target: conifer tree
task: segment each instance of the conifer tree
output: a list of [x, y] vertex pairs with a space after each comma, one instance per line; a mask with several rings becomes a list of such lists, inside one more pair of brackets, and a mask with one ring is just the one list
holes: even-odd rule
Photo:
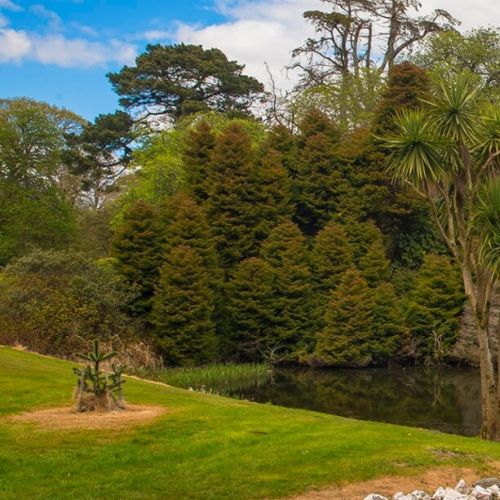
[[383, 244], [382, 239], [377, 237], [370, 245], [366, 253], [360, 258], [359, 265], [360, 270], [363, 277], [367, 282], [369, 286], [373, 288], [378, 286], [389, 279], [389, 265], [390, 263], [385, 254], [385, 248]]
[[179, 192], [167, 200], [161, 211], [161, 217], [164, 228], [164, 235], [163, 250], [166, 255], [173, 248], [180, 245], [186, 245], [196, 250], [202, 259], [205, 269], [215, 277], [219, 275], [217, 254], [215, 247], [215, 240], [204, 209], [185, 193]]
[[427, 71], [409, 62], [404, 62], [393, 67], [389, 73], [388, 84], [381, 97], [374, 121], [374, 133], [383, 136], [389, 135], [395, 131], [394, 116], [397, 111], [406, 108], [413, 109], [422, 106], [422, 101], [429, 93], [431, 86], [431, 81]]
[[256, 191], [258, 184], [254, 166], [254, 157], [249, 136], [242, 126], [236, 123], [231, 123], [217, 139], [212, 159], [212, 165], [210, 177], [210, 197], [207, 205], [209, 218], [217, 239], [217, 247], [223, 267], [230, 267], [245, 258], [257, 254], [258, 240], [256, 236], [258, 223], [258, 210], [255, 203]]
[[300, 126], [300, 135], [298, 141], [298, 150], [293, 181], [293, 187], [296, 205], [296, 222], [306, 234], [314, 234], [326, 224], [338, 211], [350, 191], [350, 185], [344, 173], [340, 171], [336, 147], [339, 140], [339, 132], [326, 115], [316, 110], [312, 110], [305, 117]]
[[216, 360], [216, 344], [215, 327], [213, 319], [214, 309], [214, 300], [213, 293], [210, 287], [210, 277], [203, 265], [203, 261], [197, 250], [189, 246], [181, 245], [171, 249], [165, 257], [165, 263], [161, 268], [159, 281], [155, 293], [152, 314], [152, 320], [155, 338], [165, 360], [169, 363], [177, 365], [197, 365]]
[[251, 257], [238, 264], [235, 269], [227, 286], [227, 305], [225, 311], [228, 317], [228, 334], [226, 340], [229, 352], [241, 360], [260, 360], [265, 353], [272, 348], [275, 340], [273, 336], [274, 314], [274, 275], [272, 266], [261, 258]]
[[382, 241], [382, 235], [380, 231], [373, 221], [369, 220], [369, 221], [360, 222], [349, 218], [344, 226], [349, 238], [353, 252], [353, 257], [355, 265], [359, 268], [362, 257], [366, 255], [371, 245], [378, 240]]
[[282, 163], [283, 156], [277, 151], [272, 149], [263, 148], [260, 159], [257, 165], [255, 199], [257, 223], [256, 231], [255, 235], [259, 243], [268, 236], [272, 228], [285, 219], [290, 219], [293, 215], [294, 208], [292, 201], [291, 182], [288, 174]]
[[157, 210], [151, 205], [142, 201], [136, 201], [125, 214], [122, 225], [117, 229], [113, 242], [112, 254], [117, 258], [117, 271], [124, 276], [127, 282], [138, 288], [138, 297], [132, 305], [132, 312], [137, 315], [146, 315], [151, 309], [151, 302], [158, 276], [159, 270], [162, 260], [162, 253], [161, 249], [162, 233]]
[[357, 270], [351, 269], [344, 273], [338, 286], [331, 294], [327, 307], [325, 317], [325, 328], [318, 333], [314, 355], [315, 361], [321, 365], [359, 367], [367, 366], [373, 362], [372, 347], [372, 329], [374, 302], [371, 291], [366, 282]]
[[275, 321], [273, 328], [273, 342], [282, 345], [284, 350], [292, 357], [311, 345], [311, 331], [313, 324], [311, 302], [311, 277], [308, 251], [305, 238], [296, 224], [290, 221], [285, 221], [274, 228], [262, 245], [261, 256], [272, 268], [275, 276], [273, 305]]
[[389, 283], [382, 283], [372, 290], [373, 308], [371, 327], [371, 350], [374, 364], [385, 364], [396, 356], [398, 351], [401, 346], [407, 343], [408, 339], [401, 303], [396, 294], [393, 285]]
[[410, 294], [406, 316], [418, 357], [428, 361], [442, 361], [454, 343], [459, 329], [459, 323], [465, 299], [460, 274], [447, 257], [431, 254], [426, 256], [417, 276], [415, 287]]
[[184, 156], [183, 158], [187, 176], [187, 181], [190, 192], [196, 202], [203, 203], [208, 199], [210, 187], [208, 180], [210, 175], [211, 161], [213, 150], [215, 146], [215, 135], [209, 123], [202, 119], [193, 129], [188, 132], [185, 142]]
[[315, 290], [322, 295], [329, 296], [329, 292], [337, 286], [343, 273], [353, 266], [353, 251], [346, 231], [344, 227], [338, 223], [330, 222], [318, 233], [314, 239], [311, 254], [311, 265], [314, 281]]

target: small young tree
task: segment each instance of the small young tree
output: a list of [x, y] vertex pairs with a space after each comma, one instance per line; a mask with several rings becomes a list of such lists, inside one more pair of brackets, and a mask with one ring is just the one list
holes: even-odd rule
[[74, 368], [73, 370], [78, 378], [75, 390], [76, 407], [76, 411], [81, 412], [104, 411], [110, 411], [124, 408], [123, 395], [122, 387], [125, 382], [122, 378], [123, 367], [112, 365], [112, 373], [107, 373], [102, 370], [102, 364], [110, 360], [118, 354], [114, 351], [110, 352], [106, 354], [101, 351], [98, 339], [93, 341], [93, 350], [87, 354], [78, 354], [77, 356], [85, 362], [84, 368]]

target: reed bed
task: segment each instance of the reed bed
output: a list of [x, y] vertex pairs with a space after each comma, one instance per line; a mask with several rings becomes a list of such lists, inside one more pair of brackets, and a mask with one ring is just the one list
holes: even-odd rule
[[214, 364], [201, 367], [185, 367], [139, 370], [132, 373], [141, 377], [163, 382], [173, 386], [205, 392], [209, 392], [219, 394], [224, 394], [242, 389], [249, 386], [258, 385], [267, 382], [270, 378], [272, 373], [268, 365], [264, 364], [255, 364], [247, 363], [243, 364], [229, 363], [227, 364]]

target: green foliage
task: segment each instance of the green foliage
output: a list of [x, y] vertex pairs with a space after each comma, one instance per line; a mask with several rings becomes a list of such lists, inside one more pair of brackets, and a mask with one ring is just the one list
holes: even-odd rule
[[130, 311], [139, 316], [148, 314], [151, 309], [151, 302], [158, 276], [158, 272], [162, 261], [162, 254], [161, 245], [163, 240], [162, 229], [160, 224], [158, 211], [152, 206], [146, 202], [138, 201], [125, 213], [122, 225], [116, 229], [113, 244], [113, 254], [117, 260], [117, 270], [129, 284], [137, 288], [139, 294]]
[[233, 123], [228, 126], [217, 139], [212, 158], [210, 198], [207, 203], [208, 215], [217, 239], [217, 247], [223, 266], [228, 267], [247, 257], [255, 255], [258, 250], [259, 242], [257, 238], [259, 218], [259, 207], [255, 206], [255, 198], [258, 184], [254, 166], [255, 159], [249, 135], [245, 131], [239, 124]]
[[315, 288], [319, 293], [329, 295], [329, 291], [335, 288], [338, 284], [343, 273], [353, 266], [353, 252], [349, 238], [344, 226], [330, 221], [314, 238], [313, 247], [311, 253], [311, 266], [313, 274]]
[[13, 345], [19, 344], [37, 352], [65, 356], [73, 356], [75, 352], [86, 347], [90, 340], [97, 338], [110, 343], [115, 338], [131, 342], [137, 337], [137, 327], [123, 311], [132, 302], [136, 294], [134, 289], [126, 285], [110, 266], [99, 266], [87, 258], [75, 253], [49, 251], [43, 252], [37, 251], [13, 262], [7, 266], [0, 280], [0, 322], [2, 326], [0, 334], [0, 343]]
[[206, 201], [209, 196], [209, 178], [212, 156], [215, 145], [215, 135], [210, 125], [204, 120], [200, 120], [193, 129], [189, 130], [185, 139], [184, 161], [189, 189], [195, 200], [199, 203]]
[[215, 276], [218, 275], [218, 257], [215, 248], [214, 238], [212, 234], [212, 230], [208, 223], [207, 217], [204, 209], [185, 193], [180, 192], [170, 198], [161, 209], [161, 217], [163, 237], [162, 249], [164, 254], [168, 254], [171, 249], [177, 246], [182, 245], [188, 246], [197, 251], [202, 260], [204, 268]]
[[312, 85], [296, 93], [290, 105], [293, 112], [296, 116], [301, 117], [311, 109], [320, 109], [329, 115], [344, 133], [358, 128], [370, 126], [379, 101], [384, 79], [379, 72], [364, 68], [358, 75], [352, 74], [327, 84]]
[[377, 238], [371, 244], [364, 255], [360, 259], [359, 264], [359, 268], [363, 277], [371, 288], [377, 287], [384, 282], [388, 281], [389, 277], [389, 261], [386, 257], [385, 247], [381, 238]]
[[316, 362], [322, 365], [362, 367], [367, 366], [373, 362], [372, 342], [372, 327], [374, 303], [371, 291], [367, 284], [358, 271], [349, 269], [342, 277], [341, 281], [337, 288], [332, 292], [326, 309], [324, 330], [317, 334], [316, 345], [314, 355]]
[[271, 350], [276, 341], [273, 328], [276, 320], [275, 313], [275, 280], [273, 268], [269, 263], [260, 258], [253, 257], [244, 260], [236, 266], [226, 287], [227, 304], [224, 311], [227, 316], [228, 327], [224, 340], [229, 355], [238, 359], [258, 360]]
[[203, 364], [214, 360], [216, 356], [216, 342], [214, 317], [214, 295], [210, 286], [211, 279], [208, 271], [204, 268], [202, 258], [197, 250], [191, 247], [185, 245], [172, 248], [165, 256], [160, 272], [160, 277], [156, 289], [151, 317], [154, 328], [154, 336], [166, 362], [177, 365], [190, 365]]
[[442, 362], [456, 339], [460, 325], [460, 316], [462, 312], [465, 299], [459, 271], [450, 262], [449, 257], [430, 254], [426, 256], [417, 276], [415, 286], [409, 296], [406, 317], [410, 330], [417, 357], [430, 362]]
[[146, 139], [140, 147], [134, 151], [132, 166], [139, 170], [123, 180], [127, 188], [124, 194], [117, 202], [121, 209], [117, 215], [115, 225], [119, 224], [122, 220], [124, 212], [137, 200], [146, 201], [157, 207], [172, 195], [186, 186], [186, 174], [182, 158], [184, 136], [184, 132], [178, 128], [161, 132]]
[[312, 360], [316, 364], [332, 366], [362, 367], [372, 364], [385, 364], [395, 355], [405, 333], [399, 302], [391, 284], [381, 283], [377, 288], [371, 289], [358, 270], [350, 269], [344, 273], [337, 288], [333, 290], [326, 308], [324, 329], [316, 335], [316, 345]]
[[500, 69], [500, 34], [497, 28], [486, 27], [472, 30], [464, 34], [455, 30], [445, 31], [428, 38], [421, 48], [413, 57], [417, 65], [427, 69], [436, 75], [450, 79], [456, 78], [457, 74], [466, 71], [486, 79], [490, 85], [485, 89], [487, 94], [496, 93], [498, 86], [498, 73]]
[[112, 365], [112, 373], [109, 375], [102, 370], [101, 365], [115, 357], [117, 353], [113, 351], [106, 354], [101, 351], [99, 341], [94, 339], [92, 351], [87, 354], [78, 354], [77, 357], [84, 361], [85, 365], [83, 368], [73, 368], [74, 373], [78, 378], [75, 391], [76, 395], [76, 411], [83, 412], [102, 410], [109, 411], [123, 408], [123, 393], [122, 388], [125, 381], [122, 379], [123, 367]]
[[37, 247], [46, 249], [67, 247], [75, 235], [76, 214], [64, 182], [69, 174], [61, 163], [63, 152], [67, 146], [65, 136], [69, 131], [78, 130], [83, 123], [83, 119], [68, 111], [40, 102], [24, 99], [0, 99], [0, 265], [6, 264], [12, 257], [19, 256]]
[[422, 105], [422, 100], [429, 96], [432, 81], [425, 70], [408, 62], [404, 62], [393, 67], [389, 73], [387, 86], [382, 93], [380, 102], [375, 114], [373, 126], [374, 133], [378, 135], [387, 135], [395, 131], [394, 120], [395, 114], [398, 110], [405, 109], [415, 109]]
[[482, 186], [474, 216], [474, 226], [481, 239], [480, 256], [481, 259], [497, 279], [500, 275], [500, 178], [489, 180]]
[[339, 168], [335, 148], [339, 140], [340, 133], [327, 116], [316, 110], [312, 110], [306, 115], [300, 126], [300, 135], [298, 141], [298, 154], [292, 175], [293, 181], [294, 200], [296, 204], [296, 222], [306, 234], [314, 234], [326, 224], [339, 210], [342, 199], [348, 196], [350, 187], [349, 183]]
[[272, 329], [272, 340], [275, 346], [279, 346], [291, 356], [297, 356], [300, 351], [309, 347], [311, 343], [311, 314], [312, 310], [311, 297], [312, 289], [309, 256], [305, 238], [296, 224], [286, 220], [274, 228], [268, 237], [263, 243], [261, 250], [261, 257], [273, 268], [274, 277], [273, 307], [275, 320]]
[[177, 387], [199, 391], [225, 395], [229, 392], [237, 391], [256, 383], [266, 383], [272, 375], [272, 373], [267, 364], [259, 363], [226, 363], [222, 364], [212, 364], [200, 367], [168, 367], [161, 370], [145, 371], [136, 372], [140, 377], [159, 381]]
[[244, 67], [236, 62], [228, 60], [224, 53], [218, 49], [203, 50], [202, 46], [180, 44], [171, 46], [148, 45], [145, 52], [137, 58], [135, 66], [125, 66], [120, 72], [107, 75], [120, 99], [120, 104], [128, 109], [132, 109], [141, 115], [165, 115], [174, 120], [186, 115], [211, 109], [223, 112], [245, 112], [254, 100], [263, 90], [263, 86], [255, 79], [243, 74]]

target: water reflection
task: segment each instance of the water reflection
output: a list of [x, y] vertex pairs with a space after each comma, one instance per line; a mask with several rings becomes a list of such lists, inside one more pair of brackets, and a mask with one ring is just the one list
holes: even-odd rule
[[278, 370], [270, 380], [263, 384], [251, 386], [226, 394], [235, 397], [239, 397], [257, 402], [270, 403], [289, 407], [309, 409], [354, 418], [387, 422], [411, 426], [430, 428], [453, 433], [468, 435], [478, 435], [480, 428], [481, 415], [480, 408], [480, 382], [478, 373], [475, 369], [459, 368], [418, 368], [402, 368], [347, 370]]

